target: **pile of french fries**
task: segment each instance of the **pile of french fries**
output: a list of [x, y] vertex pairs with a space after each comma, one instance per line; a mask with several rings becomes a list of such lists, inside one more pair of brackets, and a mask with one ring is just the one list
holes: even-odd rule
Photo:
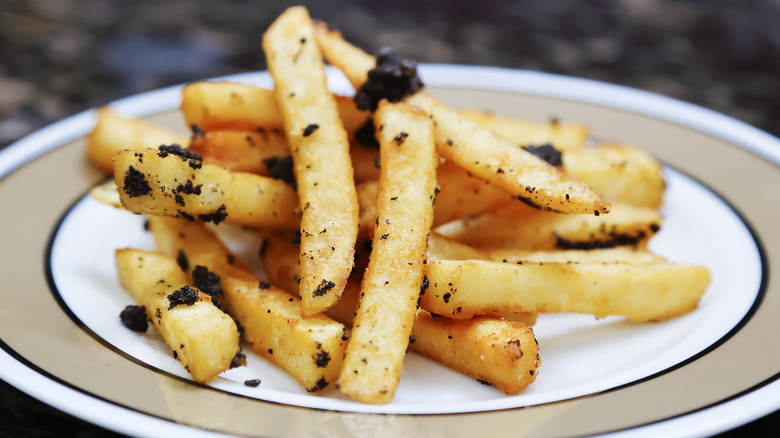
[[[647, 250], [647, 242], [661, 228], [664, 181], [660, 164], [642, 150], [618, 144], [588, 145], [588, 126], [558, 122], [538, 123], [466, 109], [453, 110], [424, 89], [413, 75], [406, 96], [378, 96], [375, 108], [361, 109], [352, 98], [334, 95], [327, 89], [323, 58], [345, 74], [359, 95], [383, 86], [376, 71], [414, 73], [414, 64], [383, 52], [376, 58], [351, 45], [325, 24], [313, 21], [304, 7], [293, 7], [284, 12], [264, 34], [263, 45], [275, 89], [228, 82], [196, 82], [183, 87], [181, 112], [192, 133], [189, 138], [141, 120], [128, 119], [102, 108], [86, 152], [93, 163], [114, 175], [114, 181], [92, 192], [101, 201], [148, 217], [148, 229], [155, 237], [157, 252], [117, 249], [117, 264], [121, 282], [196, 381], [206, 383], [225, 370], [244, 363], [239, 338], [256, 353], [291, 373], [307, 391], [318, 392], [334, 384], [341, 392], [363, 403], [386, 403], [393, 399], [407, 350], [413, 350], [512, 395], [523, 391], [537, 377], [540, 358], [532, 327], [539, 313], [564, 312], [623, 316], [635, 322], [662, 321], [694, 310], [711, 279], [707, 268], [669, 262]], [[218, 229], [233, 225], [253, 230], [265, 239], [260, 253], [265, 273], [252, 272], [220, 239]]]

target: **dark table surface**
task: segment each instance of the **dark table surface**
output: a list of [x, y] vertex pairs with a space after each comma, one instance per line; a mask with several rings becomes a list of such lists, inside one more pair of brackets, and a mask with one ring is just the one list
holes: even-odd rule
[[[266, 68], [259, 42], [263, 31], [282, 10], [294, 4], [307, 4], [312, 15], [341, 30], [347, 39], [371, 52], [385, 46], [423, 62], [486, 65], [536, 70], [599, 80], [652, 91], [725, 113], [777, 136], [780, 131], [780, 71], [780, 2], [770, 0], [714, 1], [627, 0], [623, 1], [467, 1], [401, 0], [384, 2], [323, 0], [315, 2], [259, 1], [1, 0], [0, 5], [0, 148], [52, 122], [86, 109], [144, 91], [193, 80]], [[105, 437], [118, 435], [54, 410], [0, 380], [0, 437], [74, 436]], [[780, 429], [780, 413], [772, 414], [722, 436], [775, 436]]]

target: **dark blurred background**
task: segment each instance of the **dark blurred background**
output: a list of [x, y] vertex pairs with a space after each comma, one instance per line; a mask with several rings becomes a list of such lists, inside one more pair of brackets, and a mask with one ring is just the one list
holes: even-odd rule
[[[442, 1], [426, 0], [354, 1], [322, 0], [309, 2], [310, 13], [342, 31], [346, 38], [372, 53], [385, 44], [422, 62], [489, 65], [544, 71], [605, 81], [653, 91], [725, 113], [779, 136], [780, 127], [773, 123], [780, 111], [780, 0], [710, 1], [625, 0], [559, 1]], [[0, 9], [0, 145], [4, 145], [40, 127], [80, 111], [136, 93], [183, 82], [232, 73], [265, 69], [265, 61], [260, 48], [261, 35], [273, 19], [294, 1], [97, 0], [1, 0]]]
[[[633, 0], [549, 1], [402, 0], [377, 2], [371, 0], [290, 2], [285, 1], [91, 0], [0, 0], [0, 148], [45, 125], [76, 113], [136, 93], [193, 80], [266, 68], [260, 45], [262, 32], [281, 11], [294, 4], [306, 3], [313, 17], [323, 19], [354, 43], [372, 53], [384, 45], [422, 62], [487, 65], [544, 71], [604, 81], [652, 91], [722, 112], [780, 137], [780, 125], [773, 123], [780, 114], [780, 0], [708, 1]], [[0, 436], [103, 436], [109, 433], [79, 422], [39, 404], [0, 381]], [[732, 434], [769, 435], [780, 426], [777, 414]]]

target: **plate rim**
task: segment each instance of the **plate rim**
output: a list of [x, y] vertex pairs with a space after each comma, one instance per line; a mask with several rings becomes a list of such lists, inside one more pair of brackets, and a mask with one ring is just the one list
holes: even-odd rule
[[[696, 105], [643, 90], [587, 79], [533, 71], [484, 66], [470, 66], [446, 64], [419, 64], [422, 77], [438, 87], [472, 88], [515, 92], [570, 100], [629, 111], [675, 123], [723, 139], [775, 164], [780, 166], [780, 139], [739, 120]], [[129, 413], [155, 423], [154, 427], [141, 430], [141, 434], [149, 436], [166, 436], [148, 433], [164, 430], [193, 432], [193, 428], [184, 426], [99, 399], [48, 376], [14, 357], [3, 348], [0, 352], [0, 378], [41, 401], [79, 418], [122, 433], [139, 434], [137, 427], [140, 419], [124, 422], [109, 421], [96, 412], [105, 412], [106, 408], [125, 415]], [[616, 432], [609, 436], [635, 436], [647, 430], [663, 430], [668, 427], [677, 432], [686, 426], [696, 432], [717, 432], [749, 422], [780, 408], [780, 381], [775, 381], [744, 392], [734, 399], [681, 416]], [[87, 134], [93, 126], [96, 109], [89, 109], [47, 126], [22, 138], [0, 150], [0, 180], [40, 155]], [[184, 84], [180, 84], [127, 97], [107, 104], [130, 116], [145, 116], [172, 109]], [[245, 81], [271, 87], [272, 82], [266, 70], [205, 79]], [[718, 412], [716, 426], [710, 424], [709, 430], [701, 430], [701, 423], [686, 424], [693, 418], [707, 416], [709, 412]], [[330, 88], [348, 90], [345, 80], [331, 67], [329, 73], [336, 81]], [[218, 432], [197, 430], [205, 436], [227, 436]], [[755, 399], [762, 400], [764, 409], [755, 411]], [[751, 400], [749, 412], [743, 411], [746, 398]], [[72, 403], [67, 397], [75, 396], [84, 402]], [[41, 389], [52, 383], [58, 390]]]

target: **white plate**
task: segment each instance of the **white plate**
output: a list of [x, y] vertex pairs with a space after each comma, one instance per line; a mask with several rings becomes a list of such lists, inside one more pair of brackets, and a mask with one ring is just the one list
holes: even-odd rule
[[[773, 228], [780, 202], [771, 189], [780, 181], [780, 141], [762, 132], [716, 113], [656, 95], [597, 82], [536, 73], [489, 68], [423, 65], [420, 70], [430, 91], [455, 107], [476, 107], [532, 119], [586, 122], [595, 136], [639, 145], [664, 161], [668, 186], [662, 231], [652, 241], [653, 249], [672, 260], [706, 265], [713, 273], [713, 281], [696, 312], [660, 324], [629, 324], [619, 318], [596, 319], [581, 315], [541, 315], [535, 330], [543, 363], [538, 380], [522, 394], [510, 397], [410, 353], [396, 397], [389, 405], [359, 405], [333, 391], [311, 396], [285, 374], [250, 354], [248, 367], [229, 371], [208, 387], [192, 384], [156, 334], [136, 335], [118, 325], [118, 311], [131, 301], [114, 280], [113, 249], [121, 247], [154, 248], [138, 217], [99, 205], [84, 195], [102, 176], [83, 162], [83, 137], [92, 127], [93, 112], [82, 113], [25, 138], [0, 153], [0, 196], [11, 209], [2, 219], [3, 306], [0, 310], [0, 377], [45, 402], [84, 419], [124, 433], [163, 436], [187, 430], [206, 434], [281, 435], [319, 431], [323, 435], [388, 430], [417, 435], [461, 435], [486, 430], [523, 432], [538, 436], [616, 433], [630, 435], [714, 433], [751, 420], [780, 407], [780, 394], [774, 384], [780, 370], [780, 355], [761, 336], [776, 329], [775, 296], [767, 275], [779, 236]], [[143, 116], [178, 129], [185, 129], [177, 113], [180, 86], [117, 101], [114, 107], [128, 115]], [[271, 86], [268, 74], [252, 72], [231, 79]], [[331, 71], [331, 88], [338, 93], [350, 92], [342, 76]], [[263, 382], [259, 388], [244, 387], [243, 380], [260, 377]], [[24, 242], [23, 250], [8, 251]]]

